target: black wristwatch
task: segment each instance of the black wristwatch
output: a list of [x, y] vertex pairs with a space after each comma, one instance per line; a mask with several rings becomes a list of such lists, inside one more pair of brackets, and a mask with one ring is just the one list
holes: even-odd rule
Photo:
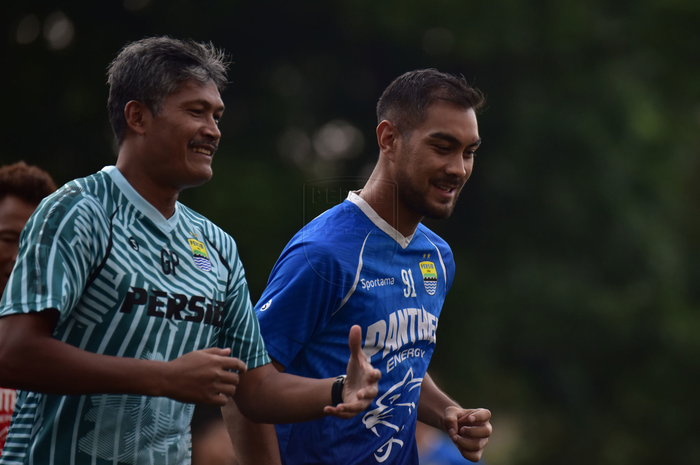
[[343, 390], [346, 378], [346, 375], [341, 375], [337, 377], [332, 386], [332, 394], [331, 392], [332, 399], [332, 405], [335, 406], [343, 402]]

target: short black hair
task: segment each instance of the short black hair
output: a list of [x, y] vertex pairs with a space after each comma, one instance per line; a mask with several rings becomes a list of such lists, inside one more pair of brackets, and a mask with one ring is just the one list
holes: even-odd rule
[[224, 91], [227, 81], [228, 60], [224, 52], [213, 45], [200, 43], [190, 40], [180, 40], [167, 37], [151, 37], [127, 44], [108, 67], [108, 83], [110, 87], [108, 102], [109, 117], [115, 136], [120, 146], [125, 136], [126, 124], [124, 109], [128, 102], [134, 100], [144, 103], [154, 115], [158, 115], [166, 98], [178, 89], [185, 80], [193, 80], [203, 84], [214, 82], [220, 92]]
[[27, 165], [24, 161], [20, 161], [13, 164], [0, 167], [0, 201], [8, 196], [14, 196], [31, 205], [38, 205], [42, 199], [54, 192], [56, 189], [56, 185], [50, 175], [45, 171], [35, 166]]
[[434, 69], [422, 69], [408, 72], [398, 77], [384, 90], [377, 104], [377, 124], [386, 119], [396, 126], [401, 136], [408, 139], [414, 129], [425, 120], [427, 108], [437, 100], [449, 101], [464, 109], [472, 109], [477, 112], [481, 109], [485, 101], [484, 95], [477, 89], [468, 84], [464, 76], [457, 76], [440, 72]]

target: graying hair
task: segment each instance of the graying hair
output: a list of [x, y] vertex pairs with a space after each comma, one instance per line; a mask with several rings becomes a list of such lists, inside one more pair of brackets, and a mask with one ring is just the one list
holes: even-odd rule
[[224, 52], [211, 43], [205, 44], [189, 40], [180, 40], [167, 37], [152, 37], [133, 42], [126, 45], [108, 67], [108, 83], [110, 87], [108, 102], [108, 107], [110, 122], [117, 141], [121, 146], [126, 133], [126, 122], [124, 111], [126, 104], [133, 100], [144, 103], [155, 116], [159, 114], [166, 98], [177, 90], [184, 81], [193, 80], [203, 84], [214, 82], [220, 93], [224, 90], [227, 83], [227, 71], [229, 63]]

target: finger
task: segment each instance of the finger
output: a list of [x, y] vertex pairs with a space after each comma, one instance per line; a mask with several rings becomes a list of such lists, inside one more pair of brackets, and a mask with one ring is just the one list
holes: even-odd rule
[[491, 426], [489, 423], [488, 425], [478, 426], [468, 427], [470, 426], [462, 426], [459, 430], [459, 435], [463, 437], [474, 438], [478, 439], [481, 438], [487, 438], [491, 436], [492, 430]]
[[219, 385], [230, 386], [236, 386], [240, 381], [240, 375], [234, 372], [224, 371], [220, 373]]
[[217, 391], [218, 395], [222, 395], [228, 397], [233, 397], [236, 391], [237, 387], [236, 385], [228, 384], [220, 384], [222, 385], [217, 385], [213, 387]]
[[208, 398], [208, 402], [205, 402], [208, 404], [222, 406], [226, 405], [228, 398], [226, 395], [216, 394], [218, 395], [213, 395]]
[[450, 437], [454, 440], [457, 436], [457, 432], [459, 428], [458, 418], [456, 414], [453, 409], [448, 409], [445, 413], [444, 419], [445, 429]]
[[453, 442], [459, 449], [464, 455], [464, 452], [481, 452], [488, 443], [488, 438], [475, 439], [467, 438], [460, 436], [456, 436], [453, 438]]
[[491, 413], [488, 409], [479, 408], [479, 409], [468, 410], [464, 414], [460, 416], [459, 420], [460, 424], [473, 424], [471, 425], [487, 422], [491, 417]]
[[380, 370], [376, 369], [375, 369], [369, 374], [368, 378], [368, 382], [370, 383], [374, 383], [378, 382], [381, 378], [382, 375]]
[[337, 407], [341, 408], [345, 412], [357, 414], [365, 410], [372, 403], [366, 400], [360, 400], [353, 402], [346, 402], [338, 405]]
[[364, 410], [364, 408], [360, 409], [348, 407], [352, 404], [340, 404], [336, 407], [328, 406], [324, 408], [324, 414], [344, 419], [348, 419], [353, 417], [360, 412]]
[[231, 353], [231, 349], [230, 348], [220, 349], [222, 348], [211, 347], [213, 348], [202, 349], [201, 352], [202, 352], [214, 355], [227, 356]]
[[352, 325], [349, 335], [348, 342], [352, 357], [362, 357], [362, 340], [361, 342], [362, 335], [362, 331], [359, 325]]
[[462, 456], [468, 460], [472, 462], [478, 462], [480, 459], [482, 455], [483, 451], [473, 452], [461, 451]]
[[341, 418], [348, 418], [340, 407], [343, 404], [338, 404], [340, 405], [336, 407], [328, 406], [324, 407], [324, 413], [327, 415], [336, 417]]
[[222, 362], [222, 368], [229, 370], [235, 370], [241, 373], [245, 373], [247, 370], [247, 366], [244, 362], [237, 358], [231, 357], [226, 357]]

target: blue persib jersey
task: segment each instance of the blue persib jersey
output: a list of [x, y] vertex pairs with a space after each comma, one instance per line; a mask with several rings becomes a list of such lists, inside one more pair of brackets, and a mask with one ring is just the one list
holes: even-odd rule
[[348, 336], [351, 325], [358, 324], [362, 327], [363, 351], [374, 367], [382, 371], [378, 395], [366, 411], [349, 420], [328, 417], [308, 422], [276, 426], [281, 454], [286, 464], [374, 464], [379, 463], [418, 464], [414, 435], [420, 389], [435, 345], [439, 314], [454, 276], [453, 257], [447, 243], [421, 224], [412, 237], [405, 238], [377, 215], [368, 204], [352, 192], [346, 201], [322, 214], [297, 233], [283, 251], [271, 274], [267, 287], [255, 310], [269, 354], [287, 368], [286, 372], [311, 378], [326, 378], [345, 373], [349, 357]]

